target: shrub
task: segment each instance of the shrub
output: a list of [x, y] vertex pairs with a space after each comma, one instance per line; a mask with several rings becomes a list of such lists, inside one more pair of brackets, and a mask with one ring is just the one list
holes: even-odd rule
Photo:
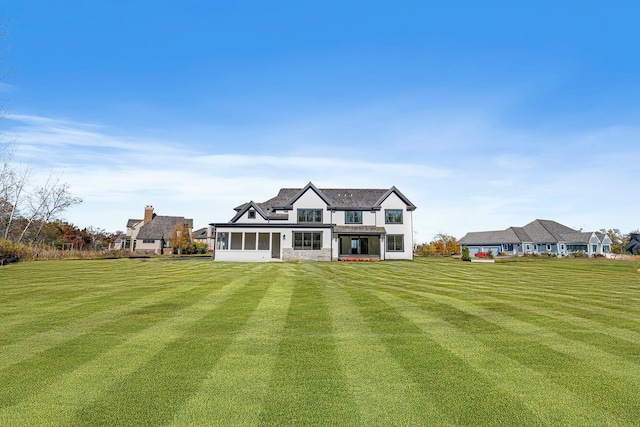
[[14, 257], [21, 258], [25, 255], [25, 252], [27, 248], [23, 245], [15, 243], [5, 239], [0, 239], [0, 258], [10, 258]]
[[469, 254], [469, 250], [466, 246], [462, 251], [462, 255], [461, 257], [462, 261], [471, 261], [470, 252]]
[[193, 245], [193, 252], [191, 253], [198, 254], [206, 254], [207, 252], [207, 244], [202, 242], [194, 242]]
[[492, 259], [494, 258], [494, 255], [492, 250], [490, 248], [487, 252], [487, 258]]
[[574, 258], [588, 258], [588, 254], [587, 254], [584, 252], [575, 252], [568, 254], [567, 257]]

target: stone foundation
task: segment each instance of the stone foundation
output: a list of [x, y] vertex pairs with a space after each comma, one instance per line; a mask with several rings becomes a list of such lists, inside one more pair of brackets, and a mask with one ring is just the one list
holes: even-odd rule
[[283, 248], [282, 253], [282, 257], [283, 261], [331, 261], [331, 249], [327, 248], [319, 250], [295, 250], [291, 249]]

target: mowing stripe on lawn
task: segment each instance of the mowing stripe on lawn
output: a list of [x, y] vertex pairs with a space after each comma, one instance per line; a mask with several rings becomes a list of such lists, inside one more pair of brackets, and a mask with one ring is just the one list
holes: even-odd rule
[[[541, 423], [522, 403], [503, 390], [497, 388], [481, 374], [433, 340], [412, 322], [398, 313], [395, 309], [377, 297], [365, 286], [345, 286], [345, 290], [349, 293], [369, 327], [386, 347], [387, 351], [408, 374], [424, 394], [426, 403], [420, 406], [435, 406], [450, 419], [449, 425], [500, 425], [509, 424], [523, 426]], [[431, 424], [426, 415], [423, 424]]]
[[359, 414], [348, 388], [339, 362], [327, 305], [317, 284], [306, 275], [303, 264], [296, 264], [293, 273], [294, 289], [278, 351], [278, 355], [261, 415], [260, 424], [273, 425], [316, 425], [320, 424], [343, 425], [351, 425], [359, 423]]
[[[548, 307], [554, 305], [547, 296], [544, 305], [532, 305], [533, 301], [528, 300], [505, 298], [507, 295], [501, 298], [483, 293], [479, 295], [473, 292], [473, 289], [467, 288], [465, 289], [449, 289], [450, 293], [455, 295], [455, 300], [474, 301], [481, 301], [485, 303], [489, 301], [499, 303], [511, 307], [520, 311], [527, 312], [564, 322], [591, 331], [597, 331], [603, 334], [617, 338], [640, 346], [640, 333], [629, 329], [614, 326], [598, 321], [549, 308]], [[438, 292], [441, 288], [413, 280], [409, 283], [417, 285], [416, 293], [422, 291], [432, 295], [443, 295]], [[569, 305], [576, 308], [576, 303]], [[409, 287], [403, 287], [403, 289], [409, 289]], [[544, 301], [537, 301], [542, 304]], [[618, 315], [611, 313], [611, 316]]]
[[241, 277], [210, 293], [196, 303], [178, 312], [173, 316], [142, 331], [116, 347], [67, 374], [63, 375], [61, 379], [36, 395], [16, 405], [0, 409], [0, 425], [39, 425], [48, 423], [63, 424], [70, 424], [79, 407], [94, 401], [116, 383], [121, 380], [147, 362], [166, 346], [180, 337], [184, 331], [195, 324], [245, 285], [260, 270], [255, 270], [252, 275]]
[[[100, 305], [96, 304], [95, 310], [82, 317], [77, 317], [63, 325], [57, 325], [50, 319], [42, 324], [48, 329], [32, 334], [18, 341], [0, 347], [0, 371], [43, 352], [72, 340], [85, 333], [89, 333], [98, 328], [131, 313], [173, 298], [197, 288], [202, 285], [194, 281], [189, 281], [186, 287], [171, 282], [167, 283], [167, 269], [153, 270], [151, 276], [145, 276], [139, 271], [137, 277], [144, 277], [144, 283], [153, 281], [155, 287], [147, 287], [134, 282], [127, 288], [138, 288], [142, 296], [136, 300], [124, 299], [119, 301], [120, 296], [125, 296], [117, 293], [113, 300], [109, 300]], [[215, 281], [209, 281], [209, 286], [222, 286], [226, 278], [230, 275], [230, 271], [218, 272]], [[126, 266], [133, 269], [151, 264], [127, 263]], [[67, 264], [62, 262], [53, 262], [55, 268], [64, 268]], [[0, 332], [7, 335], [10, 331], [4, 331], [4, 325], [0, 323]], [[39, 323], [35, 323], [36, 330], [41, 330]], [[154, 277], [162, 277], [162, 280], [154, 280]], [[55, 285], [39, 285], [44, 288]], [[132, 277], [136, 274], [127, 270]], [[159, 287], [164, 283], [168, 284], [164, 287]], [[48, 316], [44, 310], [42, 316]]]
[[224, 300], [205, 316], [182, 332], [180, 336], [159, 351], [148, 361], [114, 385], [98, 400], [85, 405], [77, 411], [77, 415], [73, 422], [74, 425], [162, 425], [170, 422], [176, 413], [193, 394], [197, 392], [203, 381], [249, 318], [267, 291], [267, 286], [260, 276], [249, 281], [240, 289]]
[[94, 358], [123, 342], [131, 336], [145, 328], [150, 327], [162, 320], [173, 315], [178, 311], [193, 303], [211, 290], [206, 287], [200, 287], [193, 290], [176, 295], [170, 300], [147, 306], [142, 309], [133, 311], [95, 329], [89, 333], [82, 334], [58, 346], [53, 347], [8, 368], [0, 371], [0, 407], [11, 405], [36, 393], [53, 383], [62, 375], [73, 370]]
[[57, 327], [31, 335], [19, 341], [0, 348], [0, 370], [6, 369], [11, 366], [52, 348], [61, 345], [82, 335], [90, 332], [104, 325], [112, 322], [124, 315], [169, 299], [181, 293], [196, 288], [195, 284], [186, 289], [178, 287], [165, 289], [154, 293], [148, 294], [141, 298], [118, 306], [111, 306], [78, 319], [66, 325]]
[[567, 338], [549, 329], [486, 309], [473, 304], [445, 296], [399, 288], [391, 285], [379, 285], [378, 288], [392, 289], [404, 293], [408, 293], [427, 298], [442, 304], [450, 306], [462, 312], [481, 318], [502, 328], [527, 337], [559, 352], [569, 355], [586, 363], [602, 371], [618, 377], [623, 381], [628, 382], [640, 390], [640, 366], [622, 357], [615, 355], [583, 342]]
[[265, 295], [243, 328], [236, 335], [232, 344], [227, 349], [200, 386], [198, 392], [189, 399], [173, 419], [173, 425], [259, 425], [261, 411], [278, 354], [278, 348], [282, 335], [293, 291], [292, 279], [286, 275], [270, 285]]
[[422, 394], [413, 379], [398, 363], [378, 337], [368, 326], [348, 293], [328, 284], [323, 291], [330, 311], [338, 355], [342, 366], [343, 372], [357, 406], [360, 410], [360, 424], [385, 426], [394, 425], [422, 425], [427, 421], [433, 425], [451, 425], [454, 421], [438, 410], [428, 396]]
[[593, 406], [565, 388], [557, 385], [542, 374], [519, 363], [495, 351], [468, 334], [451, 325], [447, 322], [424, 311], [419, 306], [399, 297], [393, 296], [387, 292], [374, 290], [375, 295], [397, 310], [404, 317], [410, 320], [432, 339], [436, 341], [444, 348], [462, 360], [475, 370], [482, 374], [498, 388], [507, 392], [520, 401], [545, 424], [568, 425], [626, 425], [627, 422], [607, 412], [594, 410]]

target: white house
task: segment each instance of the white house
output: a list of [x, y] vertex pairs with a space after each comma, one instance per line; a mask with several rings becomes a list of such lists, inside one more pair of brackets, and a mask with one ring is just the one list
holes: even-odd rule
[[537, 254], [546, 253], [562, 256], [579, 252], [592, 256], [597, 255], [605, 255], [611, 252], [611, 240], [607, 235], [597, 232], [585, 232], [571, 228], [551, 220], [536, 219], [523, 227], [511, 227], [505, 230], [493, 231], [470, 232], [458, 241], [462, 249], [467, 248], [472, 256], [480, 252], [487, 252], [491, 250], [494, 254], [503, 253], [510, 255]]
[[413, 230], [412, 213], [416, 208], [395, 186], [388, 189], [318, 189], [310, 182], [303, 188], [282, 188], [274, 198], [262, 203], [249, 202], [235, 208], [237, 214], [227, 223], [211, 223], [215, 230], [215, 261], [326, 261], [342, 259], [413, 259]]

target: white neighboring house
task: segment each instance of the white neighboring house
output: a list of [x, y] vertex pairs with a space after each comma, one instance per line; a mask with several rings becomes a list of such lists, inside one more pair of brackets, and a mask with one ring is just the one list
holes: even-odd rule
[[395, 186], [388, 189], [318, 189], [311, 182], [303, 188], [284, 188], [273, 198], [263, 203], [249, 202], [235, 208], [237, 214], [227, 223], [211, 223], [215, 230], [215, 244], [214, 259], [220, 261], [328, 261], [342, 259], [359, 258], [387, 260], [394, 259], [413, 260], [413, 230], [412, 213], [416, 208]]
[[153, 206], [145, 206], [144, 220], [133, 219], [129, 219], [127, 224], [126, 239], [125, 247], [129, 247], [132, 252], [146, 254], [169, 254], [174, 253], [169, 241], [174, 230], [177, 225], [187, 225], [190, 234], [193, 226], [193, 220], [175, 216], [162, 216], [154, 214], [154, 210]]
[[565, 256], [572, 253], [583, 253], [590, 256], [601, 255], [608, 255], [611, 251], [611, 240], [606, 234], [595, 232], [585, 232], [571, 228], [551, 220], [536, 219], [523, 227], [511, 227], [505, 230], [476, 232], [470, 232], [458, 241], [462, 249], [468, 248], [471, 256], [481, 252], [487, 252], [491, 250], [494, 254], [503, 253], [510, 255], [536, 254], [547, 253], [559, 256]]

